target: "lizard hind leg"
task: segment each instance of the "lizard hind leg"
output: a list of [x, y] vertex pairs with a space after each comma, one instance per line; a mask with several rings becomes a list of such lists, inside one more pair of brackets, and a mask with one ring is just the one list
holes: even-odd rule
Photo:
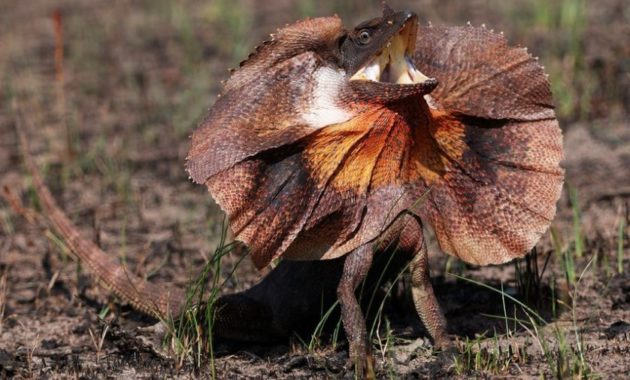
[[412, 218], [405, 226], [400, 237], [400, 245], [413, 253], [410, 265], [413, 303], [417, 312], [426, 328], [434, 341], [434, 346], [439, 349], [445, 349], [452, 345], [447, 333], [447, 323], [435, 296], [430, 280], [430, 274], [428, 262], [428, 252], [422, 230], [422, 226], [418, 220]]
[[374, 253], [370, 245], [365, 245], [358, 248], [347, 255], [345, 259], [342, 275], [337, 290], [338, 299], [340, 303], [343, 326], [349, 343], [349, 358], [354, 365], [356, 374], [366, 378], [374, 378], [374, 362], [371, 351], [371, 347], [368, 343], [367, 338], [366, 322], [356, 297], [355, 291], [359, 284], [365, 279], [371, 266]]

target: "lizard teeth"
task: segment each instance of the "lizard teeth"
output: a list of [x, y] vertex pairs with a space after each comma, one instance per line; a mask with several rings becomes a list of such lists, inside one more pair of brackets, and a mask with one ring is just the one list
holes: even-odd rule
[[368, 80], [377, 81], [381, 80], [380, 79], [381, 71], [382, 71], [378, 59], [374, 59], [363, 71]]
[[410, 55], [413, 54], [415, 39], [415, 29], [404, 28], [400, 32], [389, 41], [382, 50], [352, 76], [349, 80], [358, 80], [391, 83], [404, 85], [425, 83], [429, 78], [422, 73], [416, 68]]
[[407, 62], [407, 66], [409, 69], [408, 73], [413, 83], [423, 83], [428, 80], [431, 79], [425, 75], [417, 69], [416, 68], [412, 61], [410, 57], [406, 56], [405, 58]]
[[360, 80], [401, 84], [416, 84], [425, 82], [429, 78], [417, 69], [413, 63], [412, 59], [408, 55], [390, 50], [383, 53], [374, 58], [365, 66], [352, 76], [351, 80]]

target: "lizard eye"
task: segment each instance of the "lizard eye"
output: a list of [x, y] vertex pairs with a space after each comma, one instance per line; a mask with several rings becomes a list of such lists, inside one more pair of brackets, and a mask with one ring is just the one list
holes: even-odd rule
[[361, 30], [358, 36], [358, 40], [360, 44], [365, 45], [369, 44], [371, 40], [371, 36], [370, 32], [366, 30]]

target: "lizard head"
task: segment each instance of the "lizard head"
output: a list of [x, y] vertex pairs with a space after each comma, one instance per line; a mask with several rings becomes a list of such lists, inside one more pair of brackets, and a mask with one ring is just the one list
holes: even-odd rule
[[280, 29], [258, 47], [231, 73], [219, 98], [192, 137], [192, 148], [189, 154], [187, 166], [192, 179], [198, 183], [204, 183], [211, 177], [244, 159], [270, 149], [292, 144], [319, 129], [351, 120], [359, 113], [357, 103], [364, 108], [381, 105], [414, 95], [426, 94], [436, 89], [437, 81], [428, 77], [415, 67], [412, 58], [415, 50], [419, 18], [411, 11], [395, 11], [385, 6], [382, 16], [361, 23], [351, 29], [345, 28], [338, 16], [306, 19]]
[[361, 23], [344, 35], [340, 43], [341, 59], [341, 66], [345, 71], [351, 86], [354, 91], [368, 96], [372, 99], [379, 94], [387, 93], [387, 90], [396, 89], [396, 95], [403, 97], [407, 95], [428, 93], [436, 87], [438, 81], [428, 77], [415, 67], [412, 58], [415, 52], [415, 46], [417, 37], [418, 21], [416, 14], [410, 11], [403, 11], [395, 12], [386, 5], [382, 16]]
[[[397, 12], [385, 5], [382, 16], [365, 21], [350, 29], [346, 29], [337, 16], [303, 20], [279, 30], [271, 39], [258, 46], [252, 54], [233, 72], [224, 89], [224, 94], [234, 93], [246, 87], [249, 96], [259, 96], [258, 92], [252, 91], [255, 82], [278, 83], [289, 77], [291, 82], [307, 88], [309, 83], [315, 83], [318, 77], [324, 79], [327, 91], [333, 88], [343, 89], [342, 93], [335, 92], [338, 98], [351, 95], [353, 99], [377, 103], [391, 102], [412, 95], [424, 95], [434, 90], [438, 83], [436, 79], [426, 77], [413, 63], [418, 29], [418, 18], [415, 13], [407, 10]], [[300, 99], [292, 98], [294, 102], [315, 100], [306, 92], [301, 94]]]

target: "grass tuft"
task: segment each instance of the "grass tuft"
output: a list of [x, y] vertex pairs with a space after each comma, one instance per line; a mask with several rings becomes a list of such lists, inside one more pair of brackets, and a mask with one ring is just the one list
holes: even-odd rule
[[595, 88], [593, 78], [587, 67], [584, 50], [584, 38], [587, 24], [585, 0], [565, 0], [553, 1], [537, 0], [533, 7], [534, 11], [533, 24], [546, 30], [554, 31], [563, 37], [553, 48], [554, 59], [548, 59], [548, 70], [550, 75], [551, 85], [557, 105], [557, 112], [562, 119], [584, 118], [589, 114], [591, 102]]
[[4, 317], [6, 308], [8, 287], [7, 285], [8, 273], [8, 269], [4, 269], [0, 274], [0, 334], [1, 336], [3, 331]]
[[626, 220], [622, 218], [619, 223], [617, 238], [617, 250], [616, 254], [617, 262], [617, 270], [618, 274], [623, 274], [624, 270], [624, 242], [627, 237], [626, 230]]
[[227, 229], [225, 222], [220, 241], [211, 258], [193, 281], [189, 285], [186, 292], [186, 299], [180, 315], [176, 319], [170, 318], [163, 321], [167, 327], [167, 332], [164, 342], [174, 352], [178, 368], [182, 367], [185, 363], [190, 363], [196, 368], [200, 368], [207, 363], [210, 376], [214, 379], [217, 377], [213, 344], [213, 330], [217, 301], [225, 284], [232, 276], [242, 260], [246, 255], [237, 262], [224, 279], [221, 273], [221, 263], [223, 258], [234, 250], [239, 243], [226, 241]]
[[[560, 322], [550, 324], [537, 312], [520, 300], [506, 293], [503, 288], [498, 289], [483, 283], [457, 275], [449, 274], [455, 277], [500, 294], [503, 299], [508, 299], [520, 308], [520, 312], [524, 314], [525, 318], [508, 317], [505, 308], [503, 316], [488, 316], [505, 320], [507, 328], [509, 321], [515, 322], [517, 326], [527, 331], [539, 348], [539, 353], [544, 359], [550, 372], [555, 379], [578, 378], [586, 378], [594, 375], [585, 355], [585, 348], [576, 314], [578, 289], [582, 279], [594, 261], [590, 260], [571, 288], [571, 321], [569, 327], [561, 327]], [[465, 340], [460, 346], [455, 359], [455, 372], [459, 375], [495, 374], [503, 372], [513, 363], [517, 363], [517, 357], [523, 363], [528, 360], [527, 352], [520, 348], [508, 350], [508, 355], [502, 347], [511, 347], [514, 343], [512, 339], [513, 333], [508, 328], [506, 336], [494, 334], [490, 342], [484, 337], [479, 337], [474, 340]]]
[[515, 344], [505, 344], [499, 336], [495, 334], [492, 338], [486, 338], [483, 334], [473, 339], [466, 338], [458, 344], [458, 348], [459, 354], [454, 357], [454, 371], [458, 376], [477, 374], [497, 374], [506, 372], [512, 365], [516, 365], [520, 363], [526, 363], [528, 359], [526, 347]]
[[[331, 316], [339, 306], [339, 302], [338, 300], [326, 310], [322, 309], [320, 319], [312, 333], [308, 343], [304, 342], [298, 335], [297, 338], [299, 342], [304, 346], [309, 353], [313, 353], [318, 349], [322, 348], [324, 340], [324, 335], [325, 327], [327, 326]], [[339, 318], [336, 323], [336, 326], [330, 342], [334, 349], [336, 348], [338, 341], [338, 333], [341, 326], [341, 319]]]
[[543, 277], [551, 257], [551, 251], [546, 257], [542, 270], [539, 269], [538, 260], [538, 251], [535, 246], [530, 253], [525, 256], [524, 260], [518, 260], [514, 261], [514, 264], [516, 276], [517, 288], [519, 292], [524, 298], [526, 303], [539, 307], [542, 306], [543, 298], [540, 296], [544, 294], [543, 285]]

